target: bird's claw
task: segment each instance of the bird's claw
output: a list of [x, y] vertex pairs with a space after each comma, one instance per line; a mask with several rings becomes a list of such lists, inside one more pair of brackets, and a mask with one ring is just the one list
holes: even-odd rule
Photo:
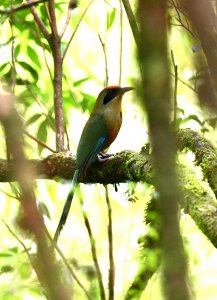
[[98, 155], [98, 160], [101, 162], [103, 162], [114, 156], [114, 154], [101, 153], [101, 151]]

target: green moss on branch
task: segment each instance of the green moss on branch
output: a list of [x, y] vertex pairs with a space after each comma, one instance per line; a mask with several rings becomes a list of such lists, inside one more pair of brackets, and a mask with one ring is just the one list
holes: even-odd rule
[[195, 154], [195, 160], [196, 164], [200, 166], [202, 170], [204, 177], [208, 182], [216, 197], [217, 195], [217, 153], [213, 145], [206, 139], [197, 132], [190, 129], [182, 129], [177, 132], [178, 149], [182, 151], [185, 147]]

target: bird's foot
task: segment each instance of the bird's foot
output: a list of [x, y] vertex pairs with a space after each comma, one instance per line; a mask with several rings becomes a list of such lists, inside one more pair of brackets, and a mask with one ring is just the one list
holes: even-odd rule
[[114, 154], [101, 153], [101, 151], [98, 155], [98, 160], [101, 162], [103, 162], [114, 156]]
[[118, 192], [118, 187], [119, 183], [114, 183], [113, 186], [114, 184], [115, 192]]

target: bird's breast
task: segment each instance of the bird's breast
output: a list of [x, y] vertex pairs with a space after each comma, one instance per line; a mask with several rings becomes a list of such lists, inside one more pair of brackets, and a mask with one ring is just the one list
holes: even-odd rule
[[122, 115], [121, 111], [118, 111], [108, 110], [103, 114], [105, 114], [105, 118], [106, 126], [108, 130], [108, 136], [104, 149], [108, 148], [110, 146], [117, 136], [119, 132], [122, 122]]

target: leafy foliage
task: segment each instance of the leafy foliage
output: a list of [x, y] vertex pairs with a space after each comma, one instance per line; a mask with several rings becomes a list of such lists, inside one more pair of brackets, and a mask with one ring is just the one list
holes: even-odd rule
[[[61, 41], [61, 48], [62, 55], [68, 48], [63, 63], [63, 76], [62, 89], [64, 114], [71, 149], [75, 152], [78, 139], [84, 123], [92, 109], [96, 96], [103, 85], [107, 66], [110, 85], [117, 84], [119, 80], [128, 86], [130, 80], [138, 84], [140, 73], [136, 64], [135, 47], [125, 14], [121, 16], [121, 10], [118, 1], [95, 1], [90, 6], [87, 0], [81, 0], [76, 10], [72, 10], [70, 21]], [[29, 8], [25, 8], [10, 14], [0, 12], [0, 20], [2, 35], [0, 39], [0, 89], [12, 92], [17, 98], [16, 107], [23, 120], [25, 130], [35, 137], [37, 143], [24, 134], [24, 144], [26, 155], [31, 158], [41, 158], [51, 152], [40, 143], [46, 144], [54, 149], [56, 126], [55, 106], [53, 100], [54, 88], [54, 65], [52, 43], [45, 38], [37, 25]], [[151, 281], [151, 277], [159, 266], [161, 253], [159, 243], [159, 220], [156, 212], [157, 201], [151, 185], [130, 183], [118, 186], [116, 194], [113, 188], [109, 188], [112, 207], [115, 261], [116, 272], [115, 294], [118, 300], [123, 297], [127, 289], [138, 283], [138, 278], [143, 283], [136, 291], [135, 295], [141, 299], [159, 299], [163, 297], [158, 282]], [[168, 9], [170, 27], [169, 40], [178, 68], [177, 101], [176, 116], [171, 112], [171, 127], [176, 123], [176, 128], [191, 127], [210, 137], [216, 143], [215, 131], [217, 123], [212, 101], [215, 94], [206, 92], [210, 85], [210, 79], [207, 73], [208, 68], [201, 47], [195, 47], [195, 33], [186, 14], [174, 5], [175, 1], [168, 1], [170, 5]], [[98, 256], [102, 270], [104, 285], [108, 285], [107, 270], [109, 265], [107, 232], [108, 210], [104, 200], [100, 199], [104, 193], [104, 187], [81, 187], [85, 200], [82, 210], [79, 204], [79, 196], [75, 201], [72, 214], [72, 223], [66, 226], [61, 242], [61, 247], [65, 257], [69, 258], [69, 265], [78, 275], [92, 299], [99, 299], [98, 276], [92, 263], [91, 246], [83, 222], [82, 211], [86, 211], [93, 230], [93, 236], [96, 240]], [[14, 221], [16, 215], [20, 216], [19, 201], [11, 198], [11, 193], [20, 199], [21, 195], [16, 185], [7, 186], [3, 184], [1, 212], [6, 221], [27, 247], [27, 252], [23, 249], [22, 245], [4, 226], [1, 231], [4, 238], [1, 243], [0, 262], [0, 274], [1, 286], [0, 299], [24, 299], [24, 296], [39, 299], [44, 298], [44, 292], [28, 254], [34, 261], [36, 250], [35, 242], [30, 240]], [[214, 299], [216, 292], [208, 283], [209, 271], [216, 282], [217, 272], [208, 266], [204, 269], [203, 257], [207, 256], [216, 263], [217, 259], [213, 248], [192, 223], [183, 215], [181, 219], [185, 240], [185, 245], [190, 257], [194, 259], [191, 263], [190, 272], [196, 292], [197, 299]], [[35, 184], [36, 195], [38, 206], [44, 217], [49, 232], [54, 232], [68, 187], [56, 182], [48, 182], [42, 179]], [[123, 126], [123, 134], [119, 136], [120, 141], [114, 151], [133, 147], [140, 148], [144, 145], [144, 121], [141, 117], [141, 110], [136, 107], [136, 98], [123, 104], [126, 117]], [[62, 279], [68, 282], [76, 299], [86, 299], [85, 293], [75, 279], [70, 277], [71, 272], [65, 263], [58, 257]], [[58, 32], [60, 32], [67, 16], [68, 1], [55, 2]], [[51, 31], [46, 2], [35, 5], [38, 14], [50, 35]], [[12, 3], [14, 7], [24, 3], [20, 0], [6, 1], [0, 3], [0, 10], [6, 11], [10, 9]], [[204, 279], [207, 285], [198, 288], [199, 282]], [[1, 148], [1, 158], [6, 156], [4, 148]], [[199, 95], [200, 105], [196, 102]], [[73, 40], [69, 46], [70, 36]], [[190, 233], [186, 234], [190, 225]], [[1, 132], [2, 140], [5, 133]], [[123, 39], [121, 48], [121, 34]], [[139, 276], [146, 274], [146, 278]]]

